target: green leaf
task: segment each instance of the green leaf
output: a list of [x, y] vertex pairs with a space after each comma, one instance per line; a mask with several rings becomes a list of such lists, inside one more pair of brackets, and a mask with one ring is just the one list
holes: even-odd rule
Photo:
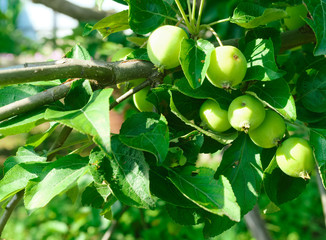
[[286, 73], [283, 71], [278, 69], [275, 60], [274, 50], [273, 43], [271, 39], [259, 39], [261, 38], [248, 42], [245, 47], [244, 54], [247, 60], [247, 72], [244, 80], [257, 80], [266, 81], [278, 79], [282, 77]]
[[187, 80], [184, 76], [183, 78], [179, 79], [175, 82], [174, 88], [178, 90], [180, 92], [187, 96], [198, 99], [211, 99], [217, 101], [223, 109], [227, 110], [229, 106], [233, 99], [239, 95], [238, 91], [233, 91], [230, 93], [220, 88], [215, 87], [208, 81], [204, 81], [202, 85], [199, 88], [195, 89], [191, 88], [187, 81]]
[[129, 0], [112, 0], [114, 1], [121, 4], [126, 5], [128, 4], [125, 2]]
[[98, 145], [107, 153], [110, 151], [110, 132], [109, 109], [109, 98], [113, 91], [113, 89], [104, 89], [102, 90], [98, 90], [93, 93], [89, 101], [83, 108], [75, 110], [67, 111], [60, 111], [51, 109], [47, 109], [45, 116], [46, 120], [56, 121], [63, 124], [68, 126], [82, 133], [89, 135], [93, 137], [93, 141]]
[[279, 20], [287, 16], [287, 14], [284, 10], [275, 8], [265, 8], [259, 5], [252, 3], [247, 2], [245, 3], [240, 3], [235, 9], [231, 18], [230, 22], [234, 23], [242, 27], [247, 28], [255, 28], [260, 26], [265, 25], [271, 22]]
[[282, 79], [266, 82], [258, 82], [251, 86], [246, 92], [247, 93], [256, 97], [269, 107], [279, 113], [285, 118], [289, 120], [296, 120], [296, 108], [294, 99], [290, 92], [290, 89], [286, 81]]
[[128, 10], [124, 10], [124, 11], [119, 12], [108, 16], [102, 19], [94, 25], [92, 30], [98, 30], [104, 39], [105, 38], [109, 36], [109, 35], [113, 33], [118, 32], [129, 29], [128, 16]]
[[49, 203], [54, 197], [69, 189], [78, 179], [81, 176], [87, 171], [88, 157], [82, 157], [78, 155], [72, 154], [59, 159], [54, 162], [51, 162], [48, 166], [44, 168], [42, 172], [37, 179], [30, 180], [26, 187], [25, 191], [24, 200], [25, 207], [30, 210], [43, 207]]
[[320, 176], [322, 180], [325, 189], [326, 187], [326, 130], [324, 129], [311, 129], [310, 134], [310, 143], [313, 145], [315, 158], [316, 158]]
[[45, 122], [47, 122], [44, 118], [44, 114], [46, 110], [46, 108], [43, 108], [35, 110], [29, 112], [18, 115], [5, 121], [0, 122], [0, 134], [6, 136], [12, 135], [29, 132], [30, 130], [39, 125]]
[[252, 209], [256, 202], [260, 191], [262, 180], [263, 171], [260, 158], [261, 148], [255, 145], [251, 140], [247, 134], [242, 133], [232, 144], [224, 153], [222, 159], [221, 163], [216, 172], [216, 176], [223, 175], [227, 177], [231, 184], [238, 203], [241, 208], [241, 214], [243, 215]]
[[222, 233], [233, 226], [236, 222], [232, 220], [225, 216], [221, 216], [210, 214], [205, 214], [204, 217], [205, 220], [205, 224], [203, 230], [203, 234], [205, 238], [209, 238], [214, 237]]
[[89, 81], [88, 80], [80, 79], [81, 80], [74, 81], [71, 86], [68, 93], [64, 98], [65, 110], [72, 110], [79, 109], [85, 106], [89, 100], [93, 92]]
[[37, 86], [30, 84], [22, 84], [11, 86], [4, 87], [0, 89], [0, 107], [2, 107], [16, 101], [32, 96], [49, 88], [58, 85], [57, 83], [47, 83], [47, 85], [37, 85]]
[[69, 50], [70, 51], [65, 54], [66, 59], [67, 58], [77, 59], [86, 60], [91, 60], [91, 57], [89, 53], [85, 48], [78, 44], [77, 43], [74, 47]]
[[[142, 37], [131, 35], [132, 36], [126, 37], [126, 38], [129, 42], [134, 44], [139, 47], [144, 45], [148, 39], [148, 37]], [[143, 48], [139, 48], [139, 50], [141, 49]], [[145, 48], [144, 50], [146, 50]]]
[[48, 159], [45, 157], [40, 156], [33, 150], [35, 149], [31, 146], [22, 146], [24, 147], [19, 147], [16, 153], [16, 156], [10, 156], [4, 163], [4, 173], [6, 173], [6, 172], [17, 164], [25, 162], [44, 162]]
[[172, 168], [185, 165], [187, 161], [186, 157], [183, 154], [183, 150], [179, 147], [170, 147], [167, 155], [163, 163], [164, 166], [170, 167]]
[[152, 31], [161, 25], [165, 19], [165, 18], [170, 16], [172, 12], [171, 7], [172, 4], [171, 1], [165, 0], [128, 0], [129, 8], [129, 23], [130, 27], [135, 33], [140, 34], [144, 34], [148, 33]]
[[207, 41], [202, 39], [195, 41], [192, 39], [184, 39], [181, 43], [180, 60], [182, 69], [191, 87], [195, 89], [201, 86], [204, 80], [210, 61], [211, 52], [214, 50], [214, 45]]
[[112, 150], [108, 155], [107, 161], [102, 161], [99, 167], [108, 169], [105, 173], [105, 178], [114, 194], [117, 199], [123, 203], [130, 206], [146, 208], [154, 208], [155, 203], [150, 193], [149, 186], [149, 167], [144, 157], [143, 152], [129, 147], [125, 145], [120, 141], [118, 136], [113, 136], [111, 140]]
[[307, 18], [305, 19], [314, 32], [317, 40], [316, 45], [314, 50], [314, 54], [315, 56], [324, 55], [326, 54], [326, 34], [325, 36], [326, 28], [326, 18], [325, 1], [317, 0], [303, 0], [304, 4], [306, 5], [311, 16], [311, 18]]
[[96, 147], [91, 151], [91, 152], [89, 156], [90, 161], [89, 162], [89, 166], [90, 172], [93, 177], [95, 182], [99, 184], [103, 183], [104, 180], [105, 182], [105, 176], [106, 172], [110, 171], [110, 166], [108, 162], [107, 156], [105, 152], [100, 150], [100, 148]]
[[106, 184], [100, 184], [92, 182], [89, 186], [87, 186], [82, 195], [82, 197], [81, 201], [83, 205], [86, 205], [91, 206], [98, 209], [102, 208], [106, 200], [110, 194], [112, 194], [111, 190], [109, 188]]
[[147, 53], [147, 49], [145, 48], [138, 48], [127, 55], [127, 60], [134, 59], [149, 61], [150, 61], [150, 60]]
[[[296, 101], [297, 116], [298, 120], [299, 120], [310, 125], [308, 126], [311, 127], [316, 123], [321, 122], [326, 123], [326, 112], [322, 113], [319, 113], [313, 112], [309, 110], [304, 107], [301, 100], [300, 100]], [[319, 128], [323, 128], [325, 127], [321, 127]], [[324, 125], [326, 126], [325, 123]], [[318, 128], [317, 126], [316, 128]]]
[[263, 181], [265, 191], [271, 201], [277, 205], [279, 205], [292, 200], [298, 197], [305, 189], [306, 185], [309, 181], [305, 181], [304, 179], [300, 178], [294, 178], [287, 175], [278, 167], [275, 157], [274, 157], [269, 165], [264, 172]]
[[203, 222], [204, 219], [203, 218], [200, 209], [196, 208], [184, 208], [179, 206], [175, 206], [170, 204], [166, 204], [166, 209], [170, 217], [177, 223], [183, 225], [196, 225]]
[[[196, 130], [193, 131], [185, 135], [178, 138], [178, 142], [175, 145], [183, 151], [183, 154], [186, 158], [186, 162], [189, 163], [196, 163], [197, 159], [198, 159], [198, 155], [201, 151], [204, 142], [205, 136], [204, 134], [200, 133]], [[219, 145], [219, 143], [213, 140], [211, 141], [214, 141], [216, 145]], [[220, 145], [224, 147], [224, 145], [220, 144]], [[171, 142], [173, 141], [172, 139]]]
[[200, 207], [214, 214], [221, 215], [221, 216], [225, 215], [234, 221], [240, 221], [240, 209], [238, 205], [230, 183], [224, 176], [220, 176], [217, 180], [214, 177], [214, 170], [207, 168], [197, 168], [190, 166], [182, 168], [183, 169], [179, 171], [169, 170], [169, 178], [173, 183], [188, 199], [192, 201]]
[[244, 37], [244, 39], [240, 39], [239, 42], [239, 48], [244, 49], [245, 49], [247, 43], [248, 43], [257, 39], [260, 39], [271, 40], [273, 44], [274, 53], [279, 53], [281, 45], [281, 35], [280, 30], [273, 27], [264, 27], [262, 28], [258, 28], [252, 29], [247, 31]]
[[186, 208], [196, 208], [197, 206], [191, 201], [182, 194], [172, 183], [168, 178], [168, 172], [165, 168], [161, 167], [157, 167], [151, 166], [149, 174], [150, 180], [150, 190], [154, 196], [155, 196], [172, 205], [181, 207]]
[[58, 126], [59, 124], [54, 122], [50, 122], [50, 125], [48, 129], [44, 132], [37, 134], [29, 136], [26, 141], [26, 145], [34, 147], [34, 148], [37, 147], [45, 141], [54, 131]]
[[4, 176], [1, 180], [0, 183], [0, 202], [4, 200], [18, 192], [26, 187], [26, 186], [30, 180], [38, 177], [41, 173], [44, 168], [49, 165], [49, 163], [39, 162], [23, 162], [18, 164], [17, 164], [11, 168], [10, 169]]
[[326, 61], [322, 60], [314, 63], [308, 67], [306, 71], [301, 74], [297, 82], [297, 86], [298, 100], [302, 101], [302, 104], [309, 110], [313, 112], [320, 113], [326, 112], [326, 71], [325, 67]]
[[238, 134], [237, 132], [225, 133], [220, 133], [208, 131], [201, 128], [195, 124], [194, 125], [193, 121], [189, 120], [182, 115], [178, 110], [173, 101], [172, 95], [171, 93], [170, 105], [171, 111], [186, 124], [194, 128], [200, 132], [206, 135], [223, 144], [227, 144], [232, 142], [237, 136]]
[[125, 144], [130, 147], [141, 150], [149, 152], [155, 155], [159, 163], [162, 164], [168, 152], [169, 144], [169, 133], [166, 119], [164, 117], [152, 112], [141, 112], [133, 115], [124, 122], [121, 127], [120, 132], [119, 139]]

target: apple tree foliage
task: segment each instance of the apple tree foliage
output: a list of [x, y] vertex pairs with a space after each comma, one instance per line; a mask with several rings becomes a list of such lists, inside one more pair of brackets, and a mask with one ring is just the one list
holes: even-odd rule
[[[244, 94], [249, 95], [262, 103], [266, 109], [273, 110], [283, 118], [287, 127], [284, 139], [293, 136], [305, 137], [312, 146], [317, 170], [312, 176], [319, 175], [325, 184], [326, 176], [326, 72], [325, 2], [314, 0], [294, 1], [262, 1], [258, 4], [251, 1], [238, 1], [227, 18], [214, 19], [204, 18], [211, 11], [221, 11], [224, 6], [216, 1], [156, 0], [126, 0], [117, 2], [130, 6], [127, 10], [111, 15], [92, 26], [85, 27], [85, 37], [90, 31], [97, 30], [105, 38], [113, 33], [131, 29], [135, 36], [128, 39], [138, 47], [126, 56], [126, 61], [136, 59], [150, 61], [147, 54], [146, 43], [149, 34], [162, 25], [178, 25], [184, 29], [189, 37], [181, 42], [179, 60], [181, 66], [169, 70], [158, 69], [161, 78], [152, 82], [146, 99], [155, 106], [153, 112], [140, 112], [128, 117], [122, 125], [119, 134], [110, 134], [110, 112], [112, 108], [114, 88], [93, 87], [91, 80], [83, 79], [74, 82], [63, 101], [57, 101], [4, 120], [0, 124], [0, 133], [2, 137], [28, 132], [36, 126], [46, 122], [50, 123], [50, 128], [41, 134], [33, 135], [26, 140], [26, 144], [18, 149], [16, 155], [8, 158], [4, 164], [4, 176], [0, 181], [0, 202], [5, 206], [12, 197], [19, 192], [24, 191], [23, 199], [26, 209], [33, 210], [44, 207], [58, 195], [77, 187], [76, 182], [87, 173], [92, 180], [82, 195], [82, 203], [101, 209], [104, 216], [111, 219], [111, 205], [117, 201], [125, 205], [139, 208], [154, 209], [159, 204], [164, 204], [171, 217], [178, 223], [186, 225], [204, 224], [203, 235], [207, 237], [216, 236], [235, 224], [254, 207], [261, 192], [265, 192], [273, 205], [280, 205], [297, 197], [310, 181], [285, 175], [278, 166], [274, 157], [277, 147], [265, 149], [256, 145], [246, 133], [232, 128], [224, 132], [215, 132], [203, 125], [199, 116], [200, 106], [208, 99], [216, 101], [222, 109], [226, 110], [234, 99]], [[212, 52], [219, 42], [229, 43], [239, 48], [247, 60], [247, 69], [242, 83], [229, 89], [223, 89], [212, 85], [206, 78]], [[286, 7], [303, 3], [307, 10], [302, 31], [312, 31], [315, 37], [314, 43], [303, 45], [299, 43], [290, 49], [282, 48], [286, 41], [283, 37], [288, 31], [283, 21], [287, 16]], [[36, 149], [61, 125], [75, 130], [86, 136], [80, 145], [64, 156], [57, 155], [55, 161], [49, 161], [49, 157], [56, 153], [56, 149]], [[48, 82], [43, 81], [0, 87], [0, 107], [4, 107], [16, 101], [57, 86], [66, 79]], [[222, 149], [222, 159], [217, 169], [196, 166], [199, 153], [214, 153]], [[243, 33], [237, 41], [215, 38], [222, 24], [233, 24]], [[65, 57], [90, 61], [90, 56], [84, 47], [77, 45]], [[83, 156], [79, 154], [86, 147], [92, 148], [88, 156]], [[304, 129], [300, 133], [295, 129]]]

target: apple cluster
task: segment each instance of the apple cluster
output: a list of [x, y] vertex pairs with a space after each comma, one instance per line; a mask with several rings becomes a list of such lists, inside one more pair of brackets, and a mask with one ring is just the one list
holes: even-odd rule
[[[227, 131], [232, 128], [238, 131], [247, 133], [253, 142], [258, 146], [264, 148], [270, 148], [277, 147], [275, 158], [281, 170], [289, 176], [296, 177], [308, 178], [315, 165], [314, 161], [313, 152], [308, 142], [302, 138], [290, 137], [281, 143], [286, 131], [286, 127], [284, 119], [278, 113], [271, 109], [265, 107], [261, 101], [250, 95], [245, 94], [236, 98], [232, 101], [227, 109], [223, 109], [217, 101], [213, 99], [207, 99], [201, 106], [199, 110], [199, 115], [204, 127], [214, 132], [221, 133]], [[213, 51], [210, 58], [210, 63], [206, 75], [207, 79], [216, 87], [226, 89], [232, 88], [240, 84], [244, 79], [247, 69], [247, 62], [245, 57], [241, 51], [237, 48], [232, 46], [218, 46]], [[187, 34], [181, 27], [166, 25], [156, 29], [149, 37], [147, 45], [147, 52], [150, 59], [159, 69], [169, 69], [174, 68], [180, 65], [179, 57], [181, 45], [181, 41], [188, 38]], [[153, 111], [154, 106], [146, 100], [146, 96], [150, 88], [146, 88], [133, 95], [134, 101], [136, 107], [141, 111]]]

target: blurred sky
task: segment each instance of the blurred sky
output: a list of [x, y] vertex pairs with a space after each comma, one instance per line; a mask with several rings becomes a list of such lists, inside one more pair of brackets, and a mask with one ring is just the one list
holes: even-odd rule
[[[52, 29], [54, 21], [54, 15], [53, 10], [41, 4], [35, 4], [28, 0], [21, 0], [24, 4], [24, 8], [20, 15], [19, 20], [19, 26], [27, 36], [35, 40], [40, 39], [44, 37], [52, 37]], [[61, 38], [72, 33], [72, 29], [77, 26], [77, 21], [74, 19], [62, 14], [58, 13], [56, 15], [57, 37]], [[115, 9], [117, 12], [128, 8], [126, 6], [115, 2], [111, 0], [104, 0], [102, 6], [103, 10]], [[95, 0], [68, 0], [77, 5], [84, 7], [94, 7], [95, 3]], [[9, 3], [10, 5], [10, 0], [7, 0]], [[0, 0], [3, 3], [4, 0]]]

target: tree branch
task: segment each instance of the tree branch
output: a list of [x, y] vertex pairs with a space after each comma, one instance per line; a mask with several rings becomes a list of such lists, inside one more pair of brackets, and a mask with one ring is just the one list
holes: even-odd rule
[[[281, 46], [280, 51], [281, 53], [285, 51], [304, 44], [312, 43], [316, 41], [314, 33], [308, 25], [306, 25], [298, 29], [281, 33]], [[223, 45], [227, 45], [238, 46], [239, 39], [230, 39], [222, 41]]]
[[82, 22], [96, 21], [100, 20], [109, 15], [111, 15], [115, 12], [111, 11], [106, 12], [104, 11], [99, 11], [92, 9], [88, 8], [84, 8], [69, 2], [70, 1], [62, 0], [31, 0], [34, 2], [32, 3], [37, 3], [42, 4], [52, 9], [57, 12], [64, 14]]
[[58, 100], [66, 96], [66, 95], [69, 91], [71, 85], [73, 81], [68, 81], [60, 85], [44, 91], [36, 94], [32, 96], [16, 101], [2, 107], [0, 107], [0, 121], [17, 115], [23, 113], [27, 112], [42, 106], [49, 104]]
[[249, 212], [244, 216], [245, 221], [247, 226], [252, 234], [252, 237], [259, 240], [271, 240], [271, 238], [267, 229], [264, 221], [261, 217], [258, 206], [256, 204], [255, 207]]
[[326, 191], [323, 185], [322, 180], [319, 173], [319, 170], [316, 166], [316, 172], [317, 172], [316, 176], [318, 187], [318, 189], [320, 194], [321, 202], [323, 211], [324, 219], [324, 223], [326, 227]]
[[75, 78], [83, 78], [97, 80], [99, 84], [105, 86], [114, 85], [122, 82], [140, 78], [146, 78], [154, 71], [154, 65], [150, 62], [138, 60], [131, 60], [119, 62], [109, 62], [88, 60], [70, 59], [65, 58], [60, 60], [55, 61], [32, 63], [28, 63], [21, 65], [0, 69], [0, 86], [39, 81], [47, 81], [56, 79]]
[[19, 202], [23, 197], [24, 193], [24, 190], [19, 191], [21, 192], [16, 193], [7, 205], [3, 214], [1, 217], [0, 222], [0, 235], [1, 237], [4, 228], [12, 213], [15, 208]]

